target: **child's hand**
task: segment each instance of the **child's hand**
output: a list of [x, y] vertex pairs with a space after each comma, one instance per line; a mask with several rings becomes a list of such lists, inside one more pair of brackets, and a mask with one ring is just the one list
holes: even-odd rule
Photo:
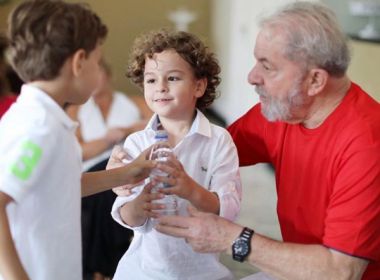
[[109, 160], [106, 169], [111, 169], [120, 167], [124, 168], [125, 181], [130, 183], [111, 189], [119, 196], [127, 196], [131, 194], [131, 189], [141, 184], [146, 177], [150, 174], [151, 169], [155, 167], [156, 163], [152, 161], [147, 160], [151, 151], [151, 147], [142, 152], [135, 160], [120, 146], [116, 145], [113, 149]]
[[[123, 148], [123, 147], [119, 145], [115, 145], [113, 149], [110, 157], [106, 167], [107, 170], [123, 166], [127, 165], [126, 164], [126, 162], [128, 162], [133, 159], [131, 159], [128, 154]], [[116, 187], [112, 189], [114, 193], [115, 193], [119, 196], [127, 196], [132, 194], [131, 189], [137, 185], [135, 184], [128, 184], [122, 186]]]
[[140, 217], [140, 219], [146, 220], [146, 218], [158, 218], [159, 214], [156, 212], [153, 211], [155, 210], [160, 210], [165, 208], [165, 205], [157, 203], [153, 203], [154, 200], [161, 199], [165, 196], [161, 193], [152, 193], [152, 188], [154, 187], [152, 183], [148, 183], [140, 194], [141, 195], [137, 196], [135, 200], [133, 200], [134, 208], [136, 212]]
[[120, 167], [125, 165], [124, 161], [129, 161], [131, 160], [128, 155], [128, 153], [124, 150], [122, 146], [118, 145], [115, 145], [113, 148], [112, 152], [107, 164], [106, 169], [106, 170], [115, 168]]
[[113, 188], [112, 191], [118, 196], [128, 196], [132, 194], [133, 194], [132, 188], [133, 188], [138, 185], [134, 184], [129, 184], [127, 185], [121, 186]]
[[154, 181], [167, 183], [170, 187], [159, 189], [159, 192], [166, 194], [174, 194], [180, 197], [189, 201], [193, 206], [202, 211], [216, 214], [220, 214], [220, 204], [218, 195], [214, 192], [212, 192], [204, 188], [191, 178], [185, 171], [181, 163], [172, 155], [166, 162], [159, 162], [156, 167], [170, 175], [168, 177], [164, 176], [155, 176]]
[[156, 177], [155, 179], [156, 181], [168, 183], [171, 187], [160, 189], [160, 192], [167, 194], [174, 194], [180, 197], [188, 200], [192, 203], [194, 193], [195, 195], [195, 190], [200, 187], [186, 172], [183, 167], [180, 161], [173, 156], [171, 156], [167, 161], [162, 163], [158, 163], [157, 168], [158, 168], [170, 175], [167, 177]]
[[150, 147], [144, 151], [134, 160], [128, 164], [124, 167], [125, 171], [125, 176], [126, 182], [135, 186], [138, 184], [141, 184], [144, 179], [148, 177], [152, 169], [156, 167], [157, 163], [155, 162], [156, 161], [148, 160], [151, 149], [151, 147]]

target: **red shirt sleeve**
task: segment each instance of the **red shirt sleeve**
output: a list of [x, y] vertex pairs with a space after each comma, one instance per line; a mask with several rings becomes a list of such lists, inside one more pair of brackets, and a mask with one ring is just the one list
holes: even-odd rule
[[325, 233], [323, 238], [323, 242], [326, 246], [360, 257], [376, 260], [380, 260], [380, 217], [380, 143], [375, 139], [369, 139], [369, 136], [357, 135], [355, 144], [347, 145], [347, 149], [344, 156], [338, 164], [340, 168], [335, 178], [335, 185], [327, 211], [325, 223]]
[[260, 104], [257, 104], [244, 115], [228, 127], [227, 129], [231, 135], [237, 148], [238, 152], [240, 166], [246, 166], [255, 164], [261, 162], [270, 162], [270, 158], [267, 149], [264, 139], [265, 139], [266, 126], [267, 122], [262, 115], [260, 110]]

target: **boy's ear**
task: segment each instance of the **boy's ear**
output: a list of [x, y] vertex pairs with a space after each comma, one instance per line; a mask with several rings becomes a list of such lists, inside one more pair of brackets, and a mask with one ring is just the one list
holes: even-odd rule
[[314, 68], [316, 69], [311, 69], [309, 73], [308, 86], [308, 95], [310, 96], [314, 96], [321, 92], [325, 87], [328, 79], [329, 74], [325, 70], [318, 68]]
[[207, 85], [207, 78], [203, 78], [196, 81], [196, 92], [195, 96], [198, 98], [199, 98], [204, 95]]
[[75, 52], [72, 57], [72, 71], [74, 76], [79, 76], [83, 68], [83, 63], [86, 58], [86, 54], [85, 50], [81, 49]]

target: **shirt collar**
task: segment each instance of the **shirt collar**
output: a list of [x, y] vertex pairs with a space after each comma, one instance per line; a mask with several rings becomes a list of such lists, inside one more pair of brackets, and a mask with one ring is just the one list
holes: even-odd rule
[[20, 101], [24, 101], [28, 104], [36, 102], [40, 104], [44, 107], [69, 130], [74, 130], [78, 127], [78, 123], [73, 121], [57, 103], [46, 93], [40, 89], [34, 86], [28, 84], [24, 84], [21, 89], [21, 93], [19, 97]]
[[[199, 134], [207, 137], [211, 137], [211, 125], [209, 121], [205, 116], [200, 110], [196, 109], [197, 113], [195, 118], [189, 131], [186, 136], [187, 137], [193, 134]], [[148, 123], [146, 128], [150, 131], [149, 133], [153, 136], [156, 130], [159, 123], [158, 115], [154, 114]]]

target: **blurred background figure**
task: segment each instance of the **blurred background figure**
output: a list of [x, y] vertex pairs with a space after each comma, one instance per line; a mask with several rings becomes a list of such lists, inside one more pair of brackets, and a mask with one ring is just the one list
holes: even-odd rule
[[[91, 169], [101, 170], [105, 168], [106, 163], [111, 153], [112, 147], [116, 144], [124, 140], [128, 135], [145, 127], [147, 121], [142, 119], [139, 107], [123, 93], [114, 90], [112, 83], [112, 73], [109, 65], [104, 60], [101, 62], [102, 76], [97, 89], [86, 103], [80, 106], [69, 106], [66, 111], [72, 119], [78, 121], [79, 125], [77, 132], [77, 136], [83, 151], [83, 168], [85, 172]], [[104, 167], [94, 167], [103, 163]]]
[[[114, 91], [112, 84], [112, 75], [110, 67], [106, 62], [102, 61], [102, 75], [98, 88], [88, 102], [80, 106], [70, 105], [67, 109], [68, 115], [79, 123], [77, 134], [78, 139], [82, 147], [83, 155], [83, 171], [96, 171], [105, 169], [109, 157], [113, 146], [124, 140], [128, 135], [145, 127], [147, 121], [141, 117], [139, 107], [123, 93]], [[122, 227], [112, 220], [110, 214], [111, 208], [116, 196], [111, 190], [82, 199], [82, 211], [83, 267], [84, 279], [107, 279], [113, 276], [119, 259], [128, 248], [133, 232]]]
[[9, 91], [9, 84], [7, 78], [6, 72], [8, 67], [8, 65], [5, 60], [5, 51], [7, 47], [7, 42], [6, 37], [1, 34], [0, 35], [0, 120], [3, 115], [16, 100], [17, 96]]

